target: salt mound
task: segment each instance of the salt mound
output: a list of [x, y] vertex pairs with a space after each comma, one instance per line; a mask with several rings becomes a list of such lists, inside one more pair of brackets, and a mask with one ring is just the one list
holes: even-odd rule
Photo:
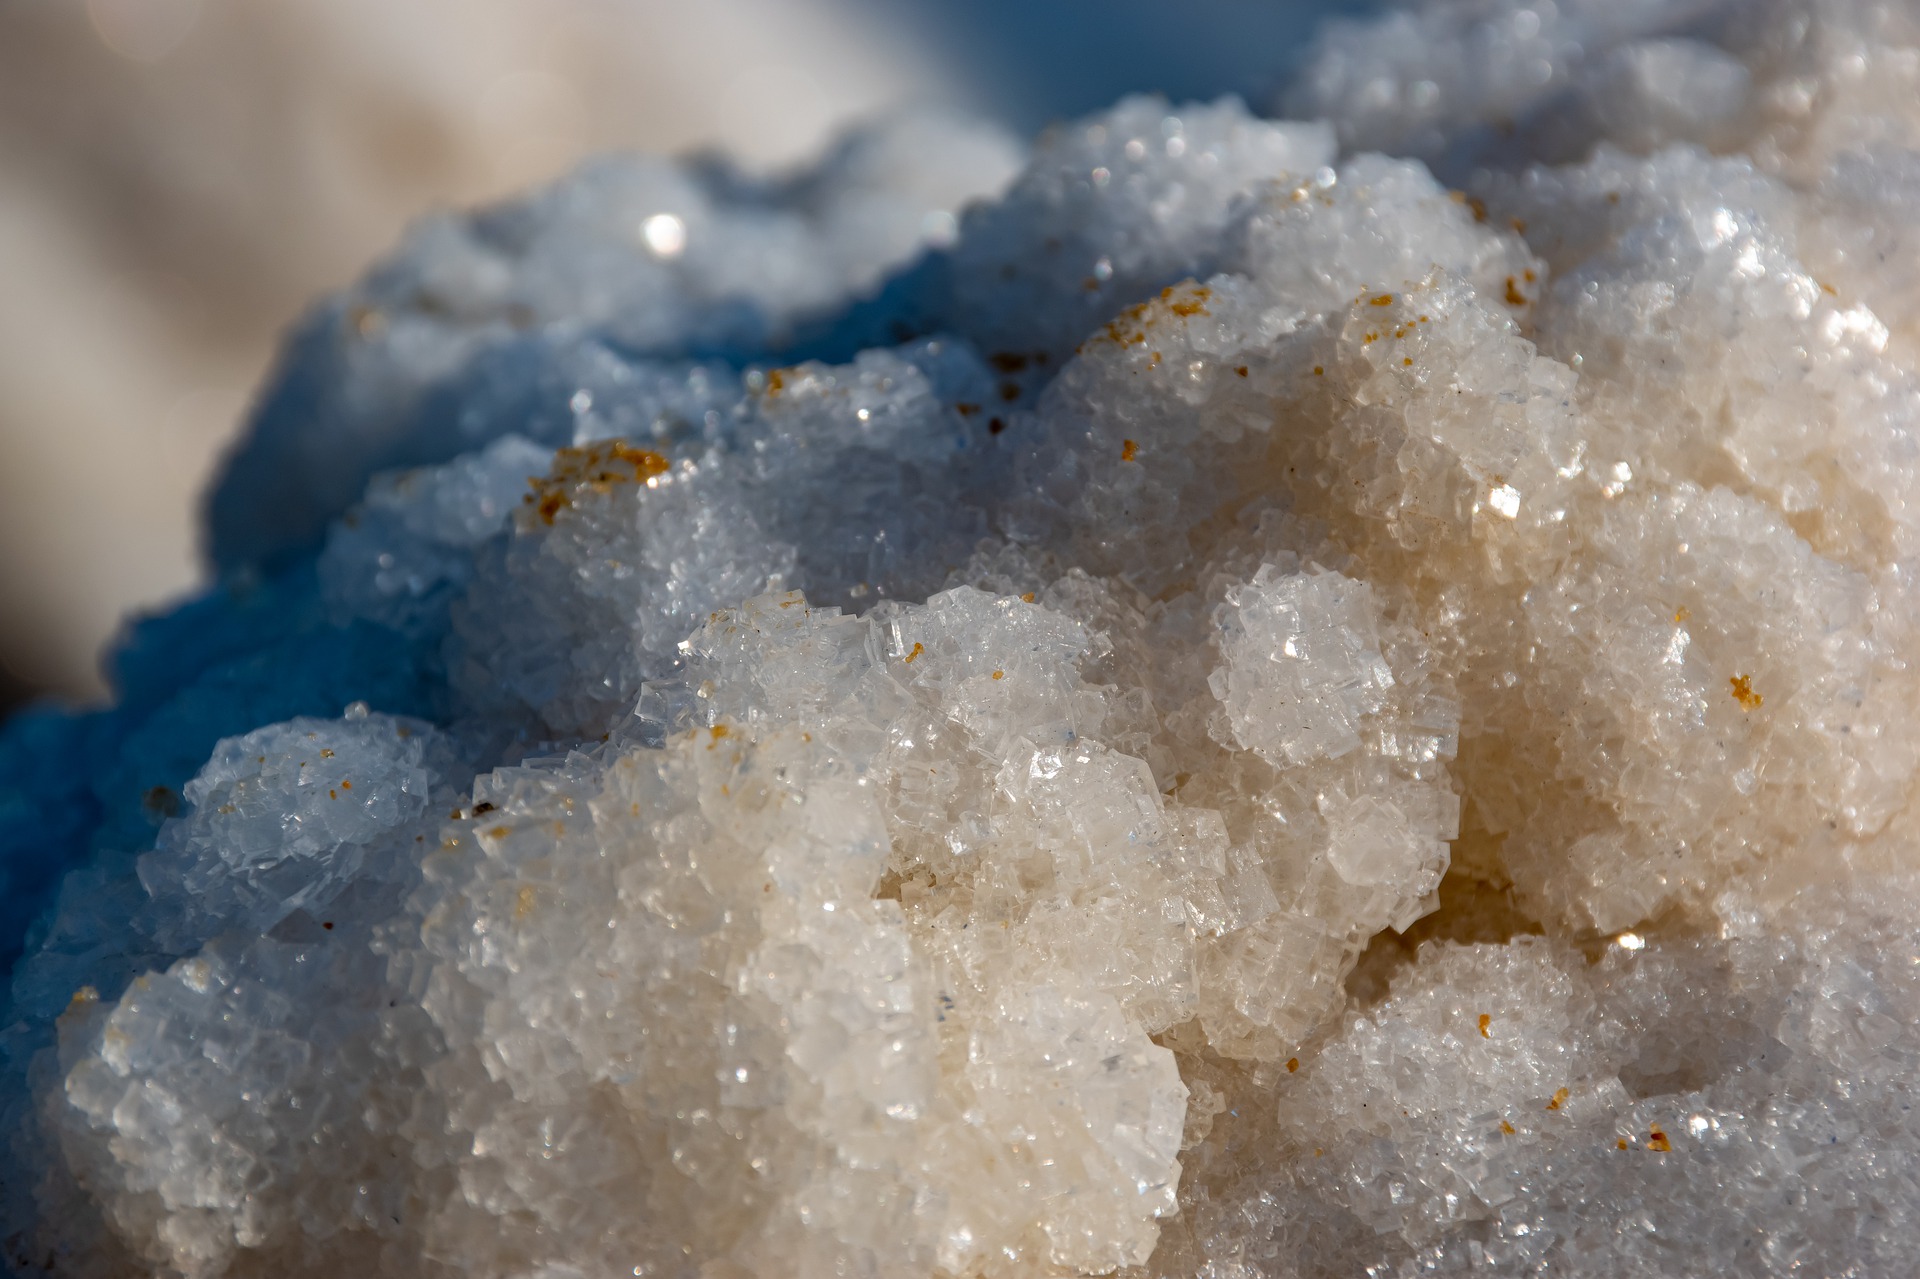
[[14, 944], [4, 1077], [7, 1255], [22, 1274], [604, 1276], [1909, 1273], [1920, 1199], [1916, 1112], [1920, 582], [1920, 313], [1912, 232], [1920, 29], [1904, 10], [1849, 3], [1475, 3], [1329, 27], [1285, 102], [1313, 124], [1140, 98], [1043, 136], [1016, 176], [1008, 143], [972, 126], [911, 119], [850, 141], [814, 173], [765, 187], [712, 168], [610, 161], [507, 208], [437, 220], [304, 328], [212, 507], [218, 589], [128, 633], [112, 712], [19, 720], [0, 742]]

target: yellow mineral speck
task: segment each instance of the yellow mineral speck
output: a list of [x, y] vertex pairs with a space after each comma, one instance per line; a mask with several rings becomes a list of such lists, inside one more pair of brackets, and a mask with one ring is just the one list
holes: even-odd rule
[[1513, 1135], [1516, 1131], [1512, 1124], [1506, 1120], [1502, 1120], [1500, 1124], [1501, 1131], [1508, 1135]]
[[85, 985], [74, 992], [69, 1003], [69, 1007], [81, 1006], [96, 1003], [100, 1000], [99, 991], [92, 985]]
[[1551, 1111], [1558, 1111], [1571, 1095], [1567, 1088], [1563, 1087], [1556, 1090], [1546, 1108]]
[[1004, 670], [996, 670], [992, 672], [992, 679], [996, 680], [1000, 680], [1004, 678]]
[[1299, 1069], [1299, 1061], [1297, 1057], [1289, 1058], [1285, 1066], [1290, 1073], [1295, 1072]]
[[1623, 1138], [1619, 1138], [1616, 1142], [1617, 1149], [1621, 1150], [1625, 1150], [1629, 1148], [1629, 1143], [1627, 1139]]
[[1478, 1018], [1478, 1027], [1480, 1035], [1484, 1038], [1490, 1038], [1489, 1027], [1492, 1019], [1489, 1014], [1481, 1013]]
[[925, 650], [923, 644], [919, 642], [915, 642], [911, 649], [906, 655], [904, 659], [905, 664], [910, 664], [923, 654]]
[[1128, 439], [1122, 441], [1121, 460], [1128, 463], [1136, 459], [1138, 446], [1134, 440]]
[[1675, 624], [1684, 624], [1689, 621], [1691, 616], [1690, 609], [1684, 606], [1676, 610], [1672, 617]]
[[1734, 676], [1729, 681], [1732, 695], [1744, 710], [1749, 712], [1758, 708], [1763, 704], [1763, 696], [1753, 690], [1750, 676], [1744, 674]]
[[1650, 1128], [1648, 1143], [1648, 1149], [1658, 1152], [1670, 1152], [1671, 1146], [1669, 1139], [1662, 1129], [1656, 1125]]
[[329, 748], [322, 748], [320, 753], [322, 758], [332, 758], [335, 753]]
[[1025, 592], [1020, 597], [1022, 601], [1030, 604], [1035, 602], [1037, 595], [1033, 592]]

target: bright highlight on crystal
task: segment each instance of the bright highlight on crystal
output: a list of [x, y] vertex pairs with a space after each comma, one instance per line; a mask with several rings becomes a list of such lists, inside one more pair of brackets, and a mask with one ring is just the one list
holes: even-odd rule
[[670, 213], [659, 213], [647, 218], [642, 224], [642, 235], [648, 249], [658, 257], [670, 259], [678, 256], [686, 246], [686, 225], [680, 218]]

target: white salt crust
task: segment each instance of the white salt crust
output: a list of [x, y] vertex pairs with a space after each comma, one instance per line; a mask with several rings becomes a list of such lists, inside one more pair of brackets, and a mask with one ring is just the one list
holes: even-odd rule
[[[318, 321], [316, 414], [266, 418], [233, 483], [271, 471], [279, 498], [233, 497], [224, 556], [293, 546], [331, 515], [314, 580], [331, 615], [389, 627], [441, 663], [452, 711], [436, 726], [365, 708], [223, 741], [149, 851], [76, 871], [14, 976], [8, 1258], [28, 1274], [612, 1276], [1909, 1275], [1920, 1218], [1916, 796], [1920, 767], [1919, 259], [1913, 249], [1920, 27], [1904, 7], [1848, 3], [1440, 3], [1328, 30], [1285, 104], [1317, 124], [1139, 99], [1045, 135], [1003, 199], [964, 212], [950, 248], [834, 321], [805, 316], [870, 286], [959, 199], [1006, 183], [1003, 143], [925, 121], [851, 145], [770, 212], [738, 213], [684, 169], [599, 167], [510, 209], [433, 223]], [[812, 323], [819, 343], [901, 328], [844, 362], [738, 363], [725, 342]], [[650, 225], [667, 190], [709, 212]]]

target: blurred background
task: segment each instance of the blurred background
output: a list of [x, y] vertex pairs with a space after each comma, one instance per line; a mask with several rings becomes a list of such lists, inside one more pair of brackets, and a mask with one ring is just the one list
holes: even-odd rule
[[1140, 89], [1185, 99], [1236, 91], [1258, 106], [1268, 99], [1331, 4], [1324, 0], [312, 0], [0, 0], [0, 714], [34, 696], [99, 699], [98, 657], [123, 615], [173, 600], [199, 582], [198, 499], [289, 324], [316, 295], [347, 283], [426, 209], [486, 201], [559, 174], [590, 151], [619, 147], [671, 153], [716, 146], [769, 170], [804, 161], [845, 123], [906, 103], [943, 105], [1000, 119], [1024, 134]]

